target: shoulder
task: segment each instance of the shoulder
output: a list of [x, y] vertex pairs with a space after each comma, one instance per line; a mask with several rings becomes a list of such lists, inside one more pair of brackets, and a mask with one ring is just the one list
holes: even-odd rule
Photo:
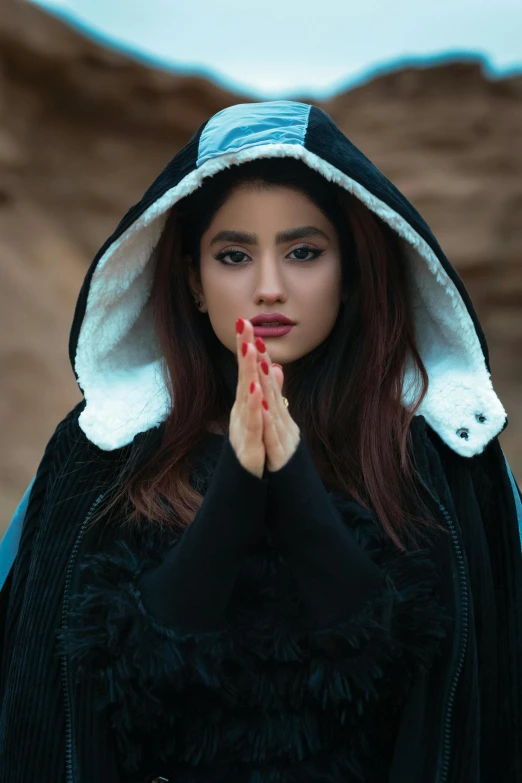
[[446, 477], [451, 484], [465, 480], [472, 482], [474, 486], [483, 490], [493, 490], [495, 484], [502, 483], [506, 472], [505, 460], [498, 436], [492, 438], [480, 453], [470, 457], [463, 456], [457, 453], [441, 439], [439, 435], [428, 425], [424, 424], [422, 428], [423, 434], [422, 444], [426, 454], [433, 463], [435, 457]]
[[131, 446], [114, 452], [105, 452], [90, 441], [79, 424], [79, 417], [86, 404], [83, 399], [59, 421], [46, 446], [35, 475], [27, 512], [27, 518], [38, 518], [42, 509], [59, 501], [64, 497], [71, 498], [78, 494], [78, 488], [82, 488], [82, 494], [86, 494], [98, 484], [120, 471], [124, 456]]
[[479, 474], [487, 470], [487, 465], [493, 455], [497, 455], [499, 448], [497, 436], [490, 442], [481, 453], [472, 457], [465, 457], [455, 452], [426, 421], [423, 415], [417, 415], [411, 420], [410, 429], [412, 455], [418, 469], [428, 478], [433, 478], [438, 474], [443, 473], [448, 479]]
[[33, 479], [26, 515], [26, 519], [44, 500], [49, 486], [66, 460], [70, 457], [75, 442], [77, 442], [78, 418], [85, 403], [81, 401], [57, 424], [45, 447]]
[[52, 460], [54, 464], [60, 460], [60, 454], [65, 457], [71, 447], [81, 439], [81, 430], [79, 426], [78, 421], [81, 412], [85, 406], [85, 401], [83, 400], [70, 411], [66, 415], [57, 425], [46, 446], [44, 452], [39, 468], [40, 471], [47, 460]]
[[519, 551], [522, 537], [522, 524], [518, 518], [517, 502], [520, 497], [519, 491], [511, 474], [498, 436], [493, 437], [485, 446], [482, 452], [471, 457], [465, 457], [454, 452], [428, 425], [423, 424], [423, 439], [417, 440], [415, 455], [419, 462], [423, 460], [425, 473], [439, 490], [448, 492], [455, 509], [463, 518], [468, 517], [473, 530], [477, 530], [478, 518], [493, 531], [501, 531], [508, 538], [512, 547]]
[[156, 440], [156, 434], [152, 435], [152, 430], [137, 434], [130, 444], [110, 451], [102, 449], [91, 441], [85, 433], [80, 424], [80, 418], [85, 406], [85, 400], [82, 400], [58, 423], [45, 449], [44, 458], [52, 458], [55, 468], [59, 468], [66, 463], [70, 464], [74, 461], [87, 459], [92, 462], [119, 465], [132, 453], [139, 451], [153, 439]]

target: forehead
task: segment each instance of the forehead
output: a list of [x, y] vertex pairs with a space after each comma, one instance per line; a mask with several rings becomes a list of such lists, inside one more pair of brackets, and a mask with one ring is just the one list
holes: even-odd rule
[[282, 203], [284, 202], [290, 205], [309, 206], [314, 209], [318, 209], [317, 205], [309, 195], [301, 189], [290, 184], [265, 182], [263, 181], [250, 180], [241, 182], [234, 186], [229, 192], [225, 201], [223, 202], [222, 207], [231, 202], [237, 203], [256, 200], [270, 201]]
[[323, 227], [332, 225], [330, 220], [308, 195], [301, 190], [288, 185], [268, 184], [260, 188], [253, 183], [239, 183], [228, 195], [226, 199], [214, 215], [205, 233], [222, 224], [228, 228], [246, 227], [247, 223], [252, 226], [272, 225], [287, 229], [300, 225], [313, 223]]

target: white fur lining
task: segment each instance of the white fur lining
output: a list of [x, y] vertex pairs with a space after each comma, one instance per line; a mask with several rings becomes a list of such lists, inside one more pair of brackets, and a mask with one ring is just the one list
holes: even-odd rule
[[[76, 352], [75, 367], [87, 404], [78, 421], [89, 440], [104, 450], [112, 450], [130, 443], [136, 434], [158, 425], [168, 416], [170, 403], [161, 373], [161, 354], [154, 335], [149, 301], [154, 265], [151, 260], [170, 207], [199, 187], [204, 179], [227, 167], [261, 157], [295, 157], [354, 195], [395, 230], [401, 238], [408, 264], [419, 351], [429, 375], [428, 393], [418, 411], [449, 447], [462, 456], [470, 457], [483, 451], [488, 442], [502, 431], [507, 415], [493, 388], [478, 337], [467, 309], [456, 287], [429, 246], [401, 216], [355, 181], [301, 145], [293, 144], [265, 144], [222, 155], [206, 161], [150, 206], [105, 252], [93, 274]], [[410, 404], [416, 392], [414, 372], [409, 366], [403, 392], [404, 405]]]

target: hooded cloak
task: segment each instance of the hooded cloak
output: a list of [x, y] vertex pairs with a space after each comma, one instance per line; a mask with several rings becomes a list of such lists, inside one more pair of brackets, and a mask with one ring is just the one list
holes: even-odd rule
[[[513, 783], [521, 777], [522, 690], [521, 643], [522, 568], [517, 513], [520, 494], [504, 458], [497, 438], [507, 424], [507, 415], [492, 385], [486, 339], [465, 287], [425, 221], [409, 201], [343, 133], [323, 109], [304, 103], [284, 100], [233, 105], [210, 117], [166, 166], [136, 205], [131, 207], [91, 263], [78, 298], [69, 343], [71, 364], [85, 399], [57, 426], [11, 530], [0, 607], [2, 645], [0, 737], [0, 777], [13, 783], [35, 779], [47, 783], [66, 778], [67, 783], [116, 782], [105, 730], [96, 722], [93, 698], [88, 692], [74, 693], [67, 656], [56, 658], [55, 629], [68, 630], [69, 599], [76, 584], [84, 540], [80, 534], [122, 461], [162, 428], [171, 405], [163, 377], [161, 352], [153, 330], [150, 294], [155, 268], [155, 249], [171, 207], [222, 169], [260, 158], [294, 157], [353, 195], [396, 232], [407, 266], [417, 345], [429, 379], [429, 389], [415, 417], [412, 432], [419, 475], [450, 534], [447, 546], [433, 552], [455, 623], [439, 663], [417, 678], [400, 721], [389, 783]], [[402, 399], [409, 406], [415, 367], [408, 363]]]

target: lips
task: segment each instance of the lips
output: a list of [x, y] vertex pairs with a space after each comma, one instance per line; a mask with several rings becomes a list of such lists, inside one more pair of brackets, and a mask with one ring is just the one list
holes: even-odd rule
[[259, 324], [254, 325], [253, 330], [255, 337], [269, 338], [270, 337], [282, 337], [291, 331], [294, 325], [285, 323], [277, 325], [273, 322], [268, 326], [262, 326]]
[[274, 326], [278, 326], [295, 325], [292, 321], [282, 314], [273, 313], [275, 314], [260, 314], [251, 319], [251, 323], [255, 326], [261, 326], [265, 327]]

